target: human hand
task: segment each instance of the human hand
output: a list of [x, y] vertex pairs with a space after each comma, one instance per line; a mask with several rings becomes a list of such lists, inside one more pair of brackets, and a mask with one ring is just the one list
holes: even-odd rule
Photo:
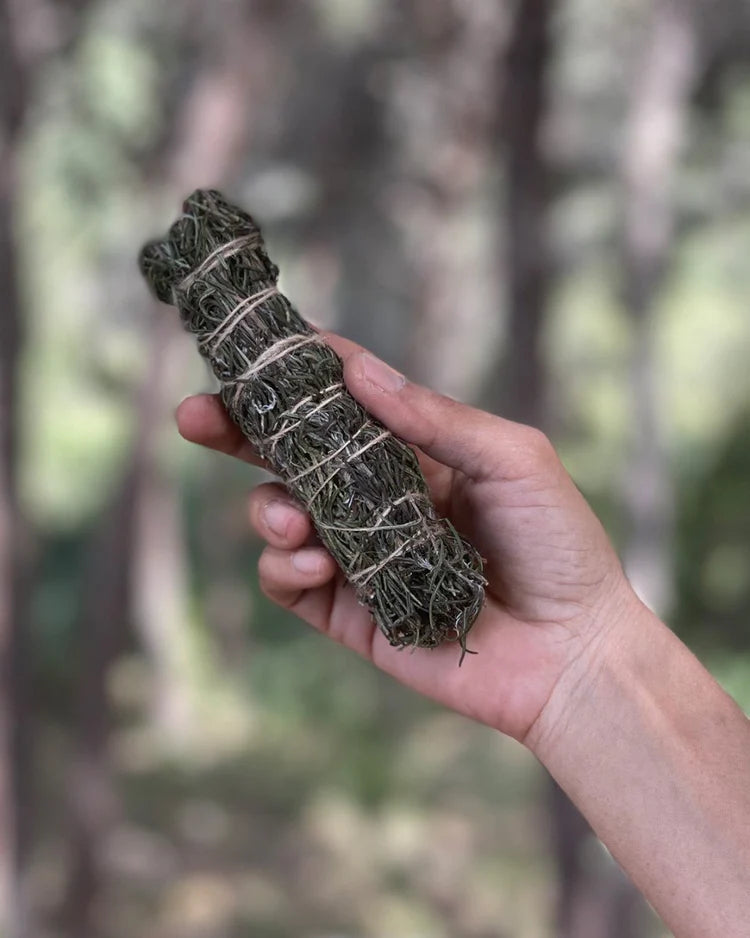
[[[468, 647], [479, 654], [467, 657], [459, 669], [457, 646], [408, 650], [391, 648], [329, 554], [316, 539], [308, 516], [279, 483], [261, 483], [250, 496], [250, 523], [268, 544], [259, 561], [260, 587], [274, 601], [414, 689], [524, 742], [562, 677], [593, 662], [634, 596], [603, 528], [568, 475], [545, 436], [539, 431], [467, 406], [409, 382], [350, 341], [328, 333], [325, 338], [343, 360], [346, 385], [357, 401], [394, 433], [414, 446], [439, 513], [448, 517], [486, 559], [487, 602], [468, 637]], [[217, 395], [201, 395], [184, 400], [176, 412], [179, 431], [187, 439], [259, 465], [257, 454], [228, 417]]]

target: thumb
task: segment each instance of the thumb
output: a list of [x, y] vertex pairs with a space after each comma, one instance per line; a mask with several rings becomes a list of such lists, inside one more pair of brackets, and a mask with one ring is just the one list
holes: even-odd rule
[[397, 436], [417, 446], [434, 459], [475, 479], [525, 474], [531, 468], [529, 461], [532, 449], [538, 449], [533, 438], [545, 439], [540, 432], [469, 406], [409, 381], [401, 374], [367, 352], [356, 352], [345, 359], [344, 376], [348, 389], [361, 405]]

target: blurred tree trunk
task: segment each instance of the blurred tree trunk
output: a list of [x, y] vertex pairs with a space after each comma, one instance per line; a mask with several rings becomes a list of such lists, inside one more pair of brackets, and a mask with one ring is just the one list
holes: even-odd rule
[[522, 422], [541, 427], [546, 423], [547, 377], [541, 349], [541, 335], [553, 274], [547, 222], [551, 185], [550, 167], [543, 150], [542, 131], [547, 109], [548, 75], [552, 53], [551, 20], [555, 0], [520, 0], [506, 59], [505, 91], [501, 114], [505, 151], [506, 243], [505, 261], [508, 321], [508, 352], [503, 363], [503, 376], [500, 381], [503, 412]]
[[[555, 273], [549, 240], [548, 217], [552, 185], [550, 165], [543, 148], [542, 135], [546, 117], [550, 62], [554, 51], [551, 30], [555, 0], [520, 0], [506, 59], [505, 91], [501, 117], [504, 134], [506, 205], [506, 244], [508, 341], [502, 376], [498, 376], [499, 405], [504, 416], [544, 428], [548, 421], [547, 373], [541, 345], [542, 330]], [[640, 935], [639, 920], [644, 901], [617, 866], [605, 856], [585, 819], [551, 778], [548, 803], [552, 845], [558, 876], [558, 897], [555, 934], [560, 938], [633, 938]]]
[[69, 849], [68, 879], [62, 915], [65, 931], [72, 938], [95, 938], [101, 931], [96, 904], [104, 877], [102, 856], [106, 838], [118, 818], [119, 806], [107, 750], [113, 717], [107, 685], [112, 667], [132, 633], [133, 605], [131, 582], [136, 531], [136, 514], [133, 510], [146, 463], [155, 426], [152, 399], [160, 378], [158, 352], [163, 343], [155, 342], [147, 376], [138, 393], [136, 428], [130, 456], [119, 485], [91, 542], [87, 574], [82, 587], [83, 598], [80, 628], [82, 652], [77, 688], [78, 694], [74, 752], [68, 777]]
[[185, 673], [186, 651], [186, 624], [188, 620], [188, 582], [187, 557], [179, 492], [160, 458], [158, 447], [167, 418], [166, 411], [172, 409], [170, 390], [174, 385], [175, 365], [181, 361], [177, 320], [162, 308], [154, 308], [156, 322], [149, 337], [153, 379], [148, 382], [149, 394], [148, 404], [153, 425], [146, 437], [131, 507], [134, 519], [134, 531], [131, 586], [134, 626], [151, 670], [150, 721], [164, 741], [176, 747], [185, 738], [191, 723], [190, 689], [186, 685]]
[[623, 257], [625, 301], [634, 332], [631, 360], [632, 430], [622, 492], [629, 529], [624, 558], [627, 573], [642, 598], [661, 616], [668, 614], [673, 598], [672, 534], [674, 496], [664, 431], [659, 410], [659, 384], [654, 349], [655, 307], [668, 267], [673, 239], [674, 218], [673, 199], [675, 172], [684, 134], [690, 93], [696, 77], [696, 39], [691, 6], [686, 0], [656, 0], [634, 82], [622, 164], [624, 216]]
[[549, 800], [552, 822], [552, 844], [558, 875], [558, 894], [555, 935], [560, 938], [642, 938], [647, 918], [646, 904], [638, 891], [599, 842], [585, 819], [555, 782], [550, 779]]
[[21, 184], [18, 157], [30, 96], [30, 78], [43, 60], [72, 47], [87, 0], [66, 0], [54, 6], [0, 0], [0, 297], [0, 560], [0, 931], [4, 938], [24, 938], [35, 933], [23, 872], [31, 846], [32, 792], [30, 717], [32, 713], [28, 675], [29, 643], [27, 605], [31, 558], [31, 531], [20, 505], [18, 488], [19, 412], [19, 365], [24, 344], [23, 305], [19, 280], [19, 262], [15, 230]]
[[0, 0], [0, 297], [0, 558], [0, 932], [10, 938], [30, 935], [26, 894], [22, 873], [26, 850], [29, 790], [27, 774], [28, 709], [26, 700], [25, 609], [25, 580], [28, 557], [27, 526], [19, 504], [18, 475], [19, 404], [18, 399], [19, 361], [23, 343], [23, 314], [18, 277], [18, 261], [15, 237], [17, 178], [17, 153], [26, 107], [26, 78], [8, 0]]
[[500, 104], [499, 74], [508, 31], [508, 8], [491, 0], [459, 5], [448, 0], [430, 3], [413, 0], [401, 11], [417, 49], [396, 69], [392, 105], [400, 183], [390, 208], [403, 235], [410, 273], [416, 283], [410, 306], [413, 322], [406, 365], [413, 379], [463, 399], [475, 399], [492, 362], [500, 331], [492, 295], [497, 286], [496, 258], [490, 255], [492, 216], [484, 210], [490, 177], [497, 114]]
[[63, 932], [73, 938], [94, 938], [99, 932], [94, 901], [101, 883], [101, 844], [117, 818], [118, 803], [106, 751], [112, 717], [107, 690], [110, 668], [120, 651], [129, 623], [127, 579], [132, 531], [131, 498], [134, 486], [134, 466], [130, 466], [110, 506], [104, 512], [102, 522], [91, 543], [87, 576], [83, 584], [84, 600], [80, 621], [82, 649], [77, 687], [76, 742], [67, 772], [68, 844], [67, 884], [61, 916]]

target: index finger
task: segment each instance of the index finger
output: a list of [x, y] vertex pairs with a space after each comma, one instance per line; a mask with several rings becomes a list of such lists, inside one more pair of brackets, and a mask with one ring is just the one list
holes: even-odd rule
[[[417, 447], [412, 446], [417, 456], [421, 468], [431, 487], [435, 489], [434, 495], [440, 498], [447, 483], [447, 476], [451, 475], [450, 471], [445, 466], [422, 451]], [[318, 330], [321, 336], [343, 361], [355, 354], [368, 351], [364, 347], [349, 339], [330, 331], [324, 330]]]
[[229, 416], [218, 394], [199, 394], [187, 398], [180, 403], [175, 414], [178, 430], [181, 436], [188, 441], [228, 454], [256, 466], [266, 469], [270, 468], [267, 462], [260, 458], [256, 450]]

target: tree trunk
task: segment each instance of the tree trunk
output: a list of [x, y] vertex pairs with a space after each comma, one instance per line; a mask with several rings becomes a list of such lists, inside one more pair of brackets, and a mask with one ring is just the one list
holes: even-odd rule
[[0, 0], [0, 296], [0, 543], [0, 931], [9, 938], [20, 938], [31, 933], [22, 870], [26, 850], [29, 788], [26, 779], [27, 739], [26, 677], [24, 588], [28, 555], [28, 533], [19, 502], [17, 474], [19, 424], [18, 401], [18, 366], [23, 340], [22, 330], [23, 314], [19, 288], [15, 228], [17, 177], [17, 147], [22, 127], [26, 96], [23, 69], [14, 40], [10, 12], [6, 0]]
[[152, 671], [151, 723], [165, 740], [177, 745], [183, 740], [191, 724], [189, 694], [185, 681], [186, 637], [188, 582], [187, 560], [179, 494], [160, 463], [157, 445], [169, 411], [173, 409], [170, 389], [173, 385], [180, 333], [178, 322], [168, 311], [158, 308], [153, 311], [156, 319], [149, 344], [151, 378], [147, 382], [148, 392], [149, 426], [144, 434], [139, 473], [135, 481], [131, 507], [134, 529], [131, 590], [135, 628]]
[[672, 193], [675, 171], [684, 134], [689, 95], [696, 76], [696, 40], [690, 4], [682, 0], [657, 0], [634, 86], [625, 140], [622, 170], [624, 210], [623, 260], [625, 301], [634, 334], [631, 360], [632, 434], [621, 495], [630, 527], [624, 555], [626, 570], [638, 593], [661, 617], [669, 613], [673, 597], [672, 542], [673, 514], [673, 488], [659, 406], [658, 370], [654, 359], [654, 309], [668, 265], [673, 238], [674, 217]]
[[112, 665], [118, 656], [128, 635], [131, 617], [129, 583], [134, 531], [132, 505], [139, 469], [138, 452], [142, 445], [139, 440], [117, 491], [91, 544], [88, 572], [82, 587], [84, 599], [80, 631], [82, 650], [79, 679], [75, 747], [68, 772], [67, 793], [69, 816], [69, 847], [68, 880], [62, 913], [63, 927], [70, 938], [95, 938], [100, 932], [96, 903], [102, 882], [102, 846], [118, 816], [118, 802], [107, 752], [112, 716], [107, 684]]
[[503, 365], [504, 376], [499, 385], [503, 392], [501, 411], [514, 419], [539, 427], [546, 423], [546, 371], [541, 352], [541, 333], [553, 274], [547, 225], [550, 190], [550, 169], [542, 147], [542, 130], [547, 108], [548, 73], [552, 49], [550, 30], [554, 0], [520, 0], [506, 61], [505, 92], [501, 117], [504, 133], [505, 155], [506, 231], [507, 246], [504, 267], [507, 273], [508, 352]]
[[553, 852], [558, 874], [558, 892], [556, 914], [556, 937], [561, 938], [642, 938], [647, 918], [645, 902], [630, 881], [601, 845], [585, 819], [554, 781], [550, 779], [549, 802], [552, 825]]
[[88, 569], [82, 588], [83, 602], [80, 631], [83, 648], [79, 679], [75, 747], [68, 779], [70, 842], [69, 875], [62, 916], [69, 938], [93, 938], [100, 933], [98, 902], [104, 880], [103, 851], [107, 838], [119, 817], [119, 804], [108, 753], [113, 714], [107, 687], [111, 669], [132, 635], [138, 605], [133, 592], [134, 574], [137, 565], [141, 494], [150, 477], [155, 435], [160, 426], [158, 402], [163, 372], [163, 356], [170, 333], [156, 320], [156, 309], [149, 328], [149, 357], [145, 378], [136, 392], [135, 433], [129, 458], [118, 487], [91, 544]]
[[410, 308], [413, 320], [406, 366], [413, 379], [463, 399], [476, 399], [494, 359], [499, 337], [499, 319], [494, 313], [497, 284], [496, 259], [490, 255], [494, 219], [484, 207], [494, 149], [493, 137], [500, 100], [498, 77], [507, 35], [508, 15], [504, 6], [489, 0], [460, 5], [443, 0], [433, 4], [409, 3], [409, 33], [415, 37], [420, 55], [411, 57], [397, 69], [391, 108], [397, 143], [398, 197], [393, 196], [391, 210], [397, 227], [401, 230], [410, 273], [415, 283]]

